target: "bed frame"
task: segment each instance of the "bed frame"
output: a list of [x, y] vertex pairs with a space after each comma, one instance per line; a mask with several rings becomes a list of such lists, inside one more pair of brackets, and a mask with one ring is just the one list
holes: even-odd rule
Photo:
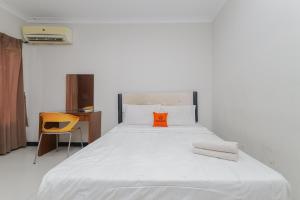
[[194, 92], [161, 92], [139, 93], [123, 93], [125, 94], [119, 93], [118, 96], [118, 123], [122, 123], [123, 119], [123, 107], [122, 109], [123, 104], [129, 104], [148, 105], [152, 104], [173, 105], [191, 105], [191, 104], [196, 106], [195, 113], [195, 121], [198, 122], [198, 95], [197, 91], [192, 91]]

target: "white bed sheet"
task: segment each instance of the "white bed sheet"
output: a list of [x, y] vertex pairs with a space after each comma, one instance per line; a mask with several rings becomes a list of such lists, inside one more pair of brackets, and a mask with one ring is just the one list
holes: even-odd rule
[[240, 151], [240, 160], [236, 162], [229, 161], [192, 154], [192, 143], [201, 140], [222, 140], [202, 126], [184, 127], [155, 128], [148, 126], [119, 125], [93, 143], [64, 161], [48, 172], [44, 177], [38, 193], [38, 199], [43, 200], [167, 200], [288, 200], [290, 193], [289, 184], [280, 174]]

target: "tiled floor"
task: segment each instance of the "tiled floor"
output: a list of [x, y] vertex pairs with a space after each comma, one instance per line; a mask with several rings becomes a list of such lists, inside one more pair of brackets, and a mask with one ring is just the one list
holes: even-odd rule
[[[66, 158], [66, 147], [60, 147], [58, 152], [54, 151], [50, 152], [43, 156], [38, 158], [36, 166], [33, 163], [34, 154], [36, 149], [35, 147], [26, 147], [14, 151], [6, 155], [0, 157], [0, 200], [34, 200], [37, 191], [40, 183], [44, 174], [48, 171], [53, 167], [62, 161]], [[71, 154], [81, 149], [77, 147], [71, 147]]]

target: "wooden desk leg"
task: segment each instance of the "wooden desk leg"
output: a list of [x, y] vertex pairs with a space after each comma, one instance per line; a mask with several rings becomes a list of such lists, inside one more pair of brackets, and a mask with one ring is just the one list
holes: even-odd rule
[[101, 137], [101, 112], [93, 112], [95, 113], [91, 113], [89, 117], [89, 128], [88, 143], [91, 143], [100, 137]]
[[[56, 139], [55, 135], [43, 135], [43, 136], [40, 147], [38, 154], [38, 156], [41, 156], [51, 151], [56, 148]], [[39, 117], [39, 137], [40, 137], [42, 130], [42, 119], [40, 115]], [[59, 123], [50, 123], [46, 125], [48, 126], [46, 127], [59, 127]]]

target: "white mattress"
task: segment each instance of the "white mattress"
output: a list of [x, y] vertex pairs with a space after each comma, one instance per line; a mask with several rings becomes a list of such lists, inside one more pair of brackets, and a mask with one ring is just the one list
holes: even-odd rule
[[72, 156], [48, 172], [44, 177], [39, 190], [38, 199], [43, 200], [148, 200], [255, 200], [289, 200], [289, 183], [278, 173], [244, 153], [240, 151], [240, 160], [236, 162], [229, 161], [197, 155], [191, 152], [193, 142], [201, 140], [222, 140], [202, 126], [188, 127], [155, 128], [144, 126], [131, 126], [119, 125], [98, 140]]

